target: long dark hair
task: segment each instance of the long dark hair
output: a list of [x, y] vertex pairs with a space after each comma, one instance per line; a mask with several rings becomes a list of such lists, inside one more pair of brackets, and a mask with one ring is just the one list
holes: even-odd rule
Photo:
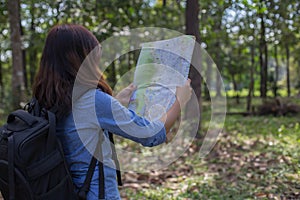
[[[94, 35], [83, 26], [70, 24], [65, 24], [59, 25], [53, 27], [48, 34], [45, 44], [40, 63], [40, 66], [33, 85], [33, 96], [38, 100], [39, 104], [47, 109], [54, 107], [57, 107], [57, 116], [62, 117], [69, 113], [72, 107], [72, 92], [75, 80], [80, 67], [89, 53], [96, 48], [100, 46], [98, 41]], [[81, 83], [91, 88], [100, 88], [105, 92], [111, 95], [112, 91], [110, 87], [105, 81], [101, 72], [97, 65], [98, 62], [92, 62], [89, 70], [93, 72], [88, 74], [88, 76], [82, 74], [79, 78]], [[98, 56], [93, 60], [100, 60], [101, 50], [102, 49], [98, 48]], [[93, 77], [89, 77], [92, 73]]]

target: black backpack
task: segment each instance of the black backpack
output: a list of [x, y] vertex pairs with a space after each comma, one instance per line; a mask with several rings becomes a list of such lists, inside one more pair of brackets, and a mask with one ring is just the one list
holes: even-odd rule
[[[6, 124], [0, 128], [0, 189], [4, 199], [15, 200], [82, 200], [86, 199], [86, 197], [94, 171], [96, 165], [97, 159], [92, 156], [91, 162], [84, 182], [83, 186], [76, 191], [66, 162], [64, 156], [62, 147], [60, 142], [56, 136], [56, 118], [52, 111], [44, 109], [40, 109], [37, 100], [33, 99], [23, 110], [18, 110], [13, 112], [8, 116]], [[104, 189], [104, 180], [103, 163], [99, 161], [99, 199], [104, 199], [105, 194]], [[119, 167], [113, 143], [112, 133], [110, 136], [116, 166]], [[120, 171], [117, 169], [118, 183], [122, 185]], [[100, 146], [101, 141], [99, 141], [97, 148], [100, 152], [100, 160], [102, 155]]]

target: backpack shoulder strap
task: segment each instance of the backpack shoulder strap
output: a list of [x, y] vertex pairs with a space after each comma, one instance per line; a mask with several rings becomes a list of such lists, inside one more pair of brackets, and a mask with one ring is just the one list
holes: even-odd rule
[[100, 149], [100, 161], [98, 161], [99, 167], [98, 166], [99, 172], [99, 191], [98, 195], [99, 199], [105, 199], [105, 181], [104, 170], [103, 159], [102, 148], [100, 147], [101, 151]]
[[56, 142], [56, 119], [55, 114], [49, 111], [47, 111], [48, 118], [49, 124], [49, 131], [46, 149], [48, 152], [49, 154], [51, 151], [51, 149], [55, 148]]
[[[100, 161], [98, 162], [99, 166], [99, 199], [104, 199], [105, 195], [105, 188], [104, 183], [105, 185], [104, 179], [105, 179], [104, 175], [103, 158], [102, 149], [101, 145], [103, 141], [103, 134], [100, 133], [99, 136], [99, 141], [97, 144], [95, 151], [99, 153], [99, 157]], [[97, 160], [92, 154], [92, 157], [88, 170], [83, 186], [79, 189], [78, 195], [80, 199], [85, 200], [90, 187], [90, 184], [93, 176], [97, 161]]]
[[92, 156], [92, 157], [88, 170], [83, 186], [79, 189], [78, 194], [79, 198], [82, 199], [86, 199], [87, 193], [89, 190], [90, 185], [92, 177], [93, 176], [96, 165], [96, 158]]
[[124, 185], [122, 183], [121, 175], [120, 166], [116, 151], [115, 146], [114, 137], [113, 139], [113, 135], [110, 131], [109, 133], [109, 138], [111, 143], [110, 143], [112, 151], [112, 157], [115, 163], [116, 167], [116, 171], [118, 183], [119, 187], [120, 186]]
[[13, 135], [10, 135], [8, 138], [8, 150], [9, 148], [8, 155], [8, 166], [9, 184], [9, 199], [11, 200], [15, 200], [15, 183], [14, 166], [14, 140]]

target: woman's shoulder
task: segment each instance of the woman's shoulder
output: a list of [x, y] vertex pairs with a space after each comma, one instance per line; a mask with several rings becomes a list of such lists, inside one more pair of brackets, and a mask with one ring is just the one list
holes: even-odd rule
[[101, 90], [102, 89], [90, 89], [88, 90], [81, 95], [79, 99], [78, 97], [78, 100], [84, 100], [89, 99], [95, 97], [93, 98], [105, 97], [103, 98], [107, 98], [111, 95], [109, 95]]
[[99, 89], [89, 89], [80, 96], [77, 100], [73, 101], [75, 105], [79, 105], [80, 106], [84, 104], [85, 105], [95, 105], [95, 102], [97, 102], [97, 104], [101, 103], [101, 102], [105, 104], [108, 100], [110, 103], [111, 99], [111, 96], [108, 94], [104, 92]]
[[112, 96], [104, 92], [100, 89], [94, 89], [93, 93], [94, 93], [95, 100], [98, 102], [98, 101], [103, 102], [110, 101], [112, 100]]

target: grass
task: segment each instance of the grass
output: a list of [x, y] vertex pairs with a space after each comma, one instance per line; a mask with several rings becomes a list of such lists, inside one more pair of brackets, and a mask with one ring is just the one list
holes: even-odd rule
[[[300, 124], [299, 115], [282, 117], [266, 116], [257, 116], [245, 117], [234, 115], [226, 117], [223, 133], [220, 136], [218, 142], [211, 153], [203, 159], [199, 158], [197, 152], [201, 144], [201, 140], [195, 143], [191, 149], [183, 156], [171, 165], [161, 173], [170, 173], [174, 176], [155, 182], [150, 172], [150, 178], [143, 181], [137, 181], [137, 187], [126, 186], [120, 189], [123, 199], [130, 199], [198, 199], [227, 200], [232, 199], [240, 200], [249, 199], [300, 199]], [[240, 111], [244, 111], [244, 104], [236, 105], [233, 99], [229, 99], [228, 106], [228, 110]], [[206, 108], [203, 116], [203, 120], [209, 119], [209, 108]], [[258, 98], [253, 101], [257, 105], [261, 102]], [[182, 174], [181, 172], [187, 168], [193, 169]], [[292, 99], [293, 102], [300, 103], [298, 99]], [[126, 182], [126, 172], [125, 174], [125, 184]], [[142, 185], [147, 182], [146, 186]]]
[[[241, 97], [247, 97], [249, 92], [248, 89], [245, 88], [239, 91], [229, 90], [226, 93], [227, 96], [229, 97], [233, 97], [237, 95], [237, 94]], [[278, 94], [278, 96], [285, 97], [289, 96], [288, 95], [287, 90], [284, 88], [279, 88], [277, 92]], [[299, 90], [294, 88], [292, 88], [291, 91], [291, 96], [297, 96], [295, 95], [299, 94]], [[269, 90], [268, 89], [267, 95], [268, 97], [272, 97], [274, 96], [273, 91]], [[255, 96], [260, 96], [260, 92], [257, 90], [255, 90], [254, 93]]]
[[[270, 116], [254, 116], [244, 117], [236, 115], [230, 115], [226, 117], [223, 131], [219, 138], [217, 143], [212, 151], [204, 159], [200, 159], [197, 153], [202, 141], [195, 141], [184, 155], [166, 168], [160, 171], [141, 174], [131, 172], [134, 178], [128, 179], [129, 172], [123, 173], [123, 177], [125, 185], [120, 188], [121, 196], [125, 199], [151, 199], [155, 200], [168, 199], [174, 200], [189, 199], [222, 200], [232, 199], [236, 200], [253, 199], [273, 199], [275, 200], [300, 199], [300, 124], [299, 115], [294, 115], [278, 117]], [[236, 104], [234, 99], [228, 99], [227, 108], [228, 112], [234, 112], [245, 111], [246, 98], [241, 98], [241, 104]], [[204, 102], [202, 121], [204, 132], [207, 128], [208, 122], [210, 118], [210, 103]], [[4, 112], [0, 110], [0, 123], [6, 121], [6, 116]], [[256, 106], [262, 103], [259, 98], [255, 98], [252, 103]], [[300, 100], [296, 98], [287, 100], [300, 105]]]

